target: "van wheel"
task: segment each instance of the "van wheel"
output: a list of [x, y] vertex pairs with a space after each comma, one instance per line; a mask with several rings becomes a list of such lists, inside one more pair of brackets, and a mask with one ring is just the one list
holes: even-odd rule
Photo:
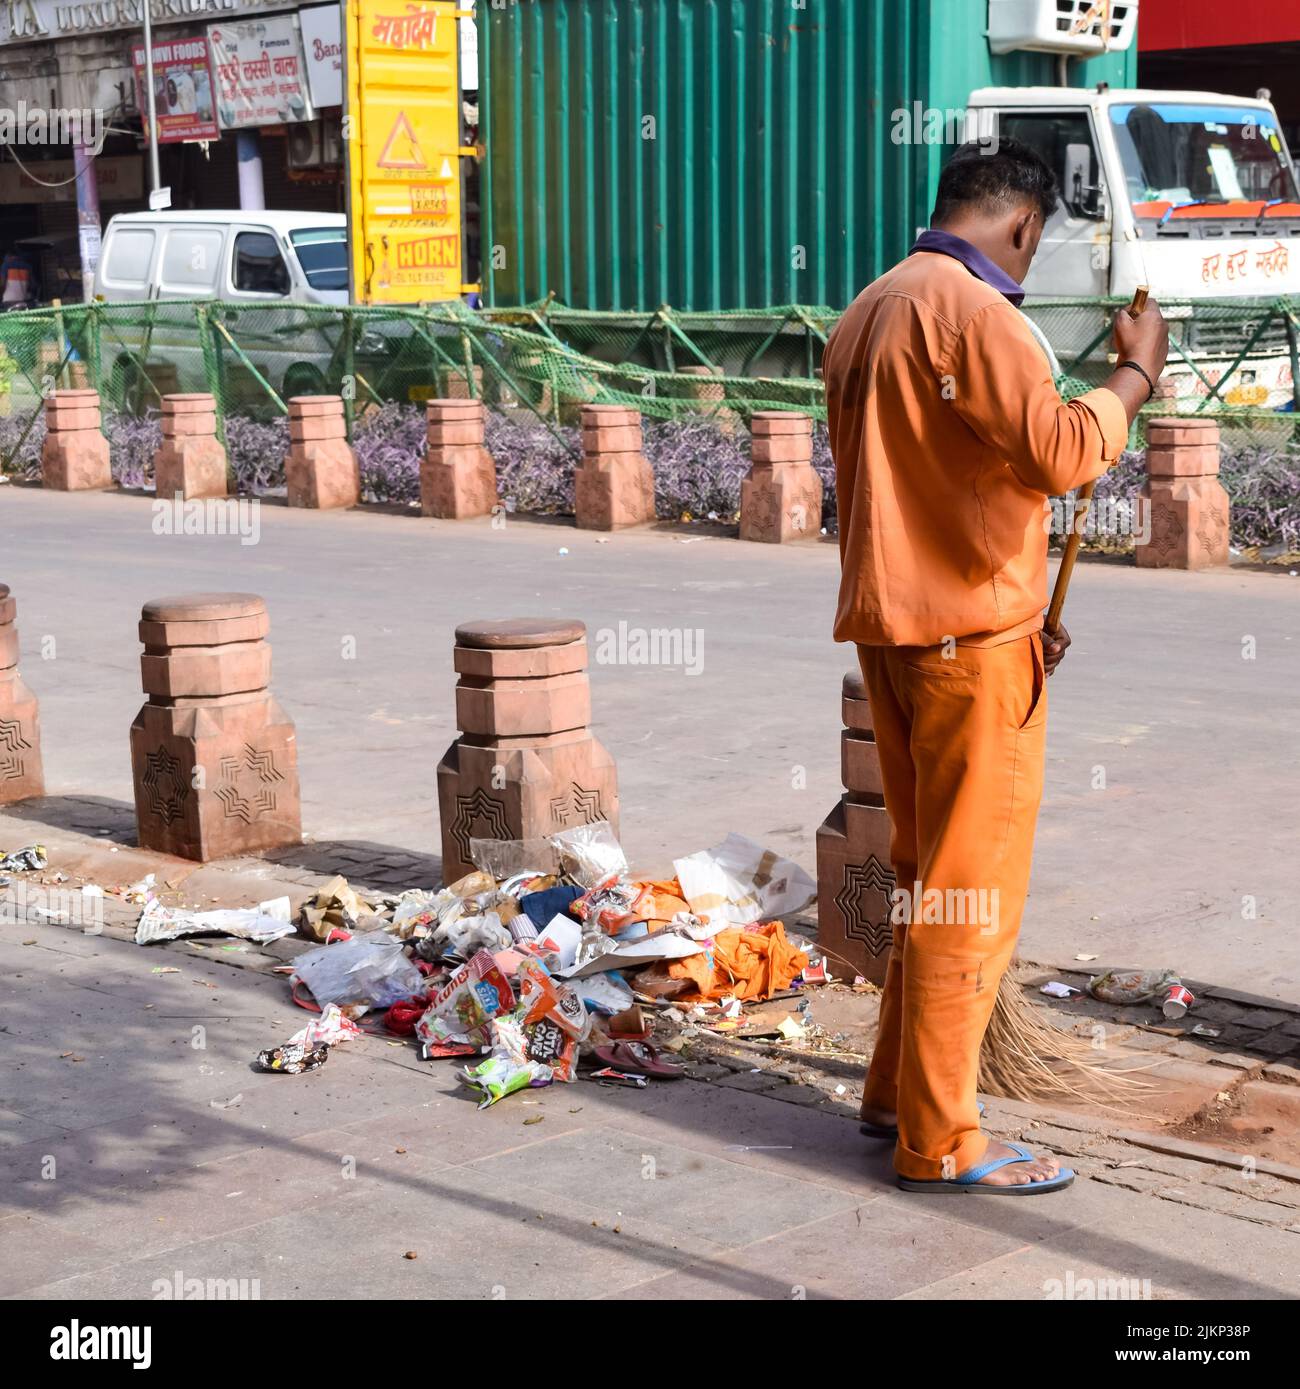
[[295, 363], [286, 370], [282, 385], [282, 398], [287, 401], [292, 396], [327, 394], [325, 378], [320, 369], [311, 363]]

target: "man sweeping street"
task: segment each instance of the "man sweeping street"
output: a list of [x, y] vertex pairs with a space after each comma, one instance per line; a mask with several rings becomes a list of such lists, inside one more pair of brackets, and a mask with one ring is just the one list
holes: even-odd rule
[[[900, 888], [877, 1040], [861, 1104], [864, 1132], [895, 1139], [895, 1167], [907, 1191], [1029, 1195], [1063, 1188], [1074, 1179], [1053, 1157], [984, 1136], [976, 1094], [980, 1046], [1019, 932], [1043, 780], [1046, 721], [1045, 683], [1070, 643], [1064, 628], [1045, 633], [1049, 499], [1095, 479], [1117, 459], [1166, 362], [1167, 327], [1153, 300], [1137, 318], [1121, 311], [1114, 328], [1119, 364], [1103, 385], [1064, 404], [1055, 387], [1049, 362], [1019, 309], [1023, 282], [1058, 198], [1053, 175], [1037, 154], [1017, 141], [961, 146], [943, 171], [931, 225], [904, 261], [867, 287], [846, 312], [828, 344], [823, 365], [835, 463], [842, 573], [834, 638], [856, 643], [869, 699], [892, 833], [891, 862]], [[991, 902], [993, 910], [966, 917], [932, 903]]]

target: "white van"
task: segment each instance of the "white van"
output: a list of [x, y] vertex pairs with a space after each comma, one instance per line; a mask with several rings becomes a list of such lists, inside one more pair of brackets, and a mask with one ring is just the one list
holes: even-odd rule
[[[213, 389], [200, 335], [185, 300], [221, 302], [221, 321], [237, 342], [237, 349], [213, 339], [220, 362], [221, 392], [230, 408], [271, 408], [259, 376], [283, 397], [321, 392], [339, 371], [339, 327], [329, 318], [311, 314], [311, 306], [347, 305], [347, 223], [344, 214], [225, 210], [144, 212], [114, 215], [105, 234], [95, 289], [106, 310], [100, 344], [111, 403], [118, 408], [141, 409], [157, 405], [163, 392]], [[130, 307], [135, 303], [160, 301], [176, 306], [143, 316]], [[280, 303], [286, 312], [266, 312], [264, 306]]]
[[214, 298], [229, 302], [275, 300], [320, 304], [347, 304], [347, 223], [344, 214], [225, 210], [142, 212], [116, 215], [108, 222], [94, 289], [98, 298], [111, 302], [157, 299]]

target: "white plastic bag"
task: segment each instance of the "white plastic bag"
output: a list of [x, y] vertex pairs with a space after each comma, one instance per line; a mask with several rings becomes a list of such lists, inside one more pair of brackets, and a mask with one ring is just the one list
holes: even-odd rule
[[795, 863], [741, 835], [732, 832], [721, 844], [675, 861], [674, 866], [684, 896], [694, 914], [707, 917], [714, 929], [724, 925], [744, 925], [783, 916], [803, 909], [815, 896], [816, 884], [812, 877]]
[[551, 836], [551, 842], [559, 852], [564, 871], [576, 882], [589, 890], [611, 875], [625, 876], [629, 870], [628, 861], [609, 823], [604, 820], [572, 827]]
[[332, 1002], [344, 1007], [362, 1003], [369, 1007], [386, 1007], [423, 992], [423, 977], [406, 956], [402, 943], [383, 932], [323, 946], [298, 956], [294, 962], [294, 973], [307, 987], [322, 1009]]

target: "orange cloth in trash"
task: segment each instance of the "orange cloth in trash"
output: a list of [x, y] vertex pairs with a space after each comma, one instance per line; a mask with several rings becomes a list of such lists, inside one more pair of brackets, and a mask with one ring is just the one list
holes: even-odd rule
[[789, 987], [791, 981], [807, 967], [808, 955], [795, 949], [786, 937], [782, 923], [778, 921], [749, 927], [729, 927], [714, 936], [711, 951], [666, 962], [669, 978], [693, 980], [697, 991], [674, 995], [674, 1002], [714, 1001], [731, 996], [743, 1001], [764, 999]]
[[617, 936], [634, 924], [646, 923], [648, 935], [652, 935], [664, 929], [676, 914], [690, 911], [689, 904], [680, 896], [681, 888], [677, 878], [669, 880], [655, 881], [637, 880], [633, 883], [639, 893], [636, 909], [630, 918], [610, 934]]

